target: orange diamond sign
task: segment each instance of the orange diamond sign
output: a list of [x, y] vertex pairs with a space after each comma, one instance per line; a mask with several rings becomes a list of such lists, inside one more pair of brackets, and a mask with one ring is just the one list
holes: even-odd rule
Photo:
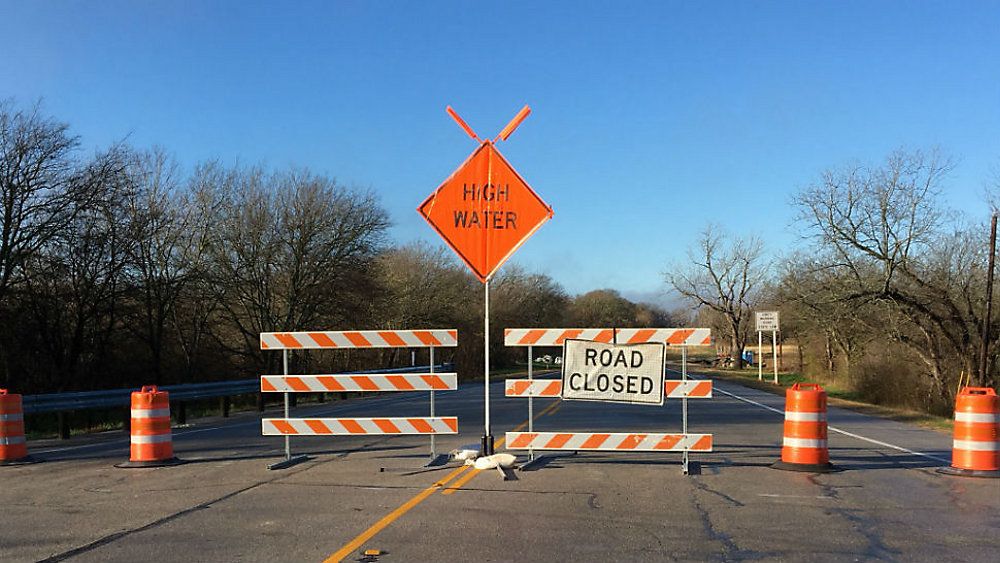
[[485, 140], [476, 151], [418, 207], [418, 211], [448, 244], [464, 261], [482, 282], [486, 282], [496, 271], [542, 224], [553, 216], [553, 211], [528, 185], [499, 152], [492, 141]]

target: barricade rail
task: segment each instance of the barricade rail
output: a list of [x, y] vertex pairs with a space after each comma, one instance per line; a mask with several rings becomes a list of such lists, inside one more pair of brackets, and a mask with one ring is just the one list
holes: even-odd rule
[[[262, 375], [259, 383], [261, 392], [282, 393], [284, 397], [284, 417], [262, 419], [262, 434], [284, 436], [285, 460], [268, 465], [268, 469], [282, 469], [308, 459], [305, 455], [291, 456], [291, 435], [422, 434], [430, 436], [430, 466], [445, 463], [447, 455], [436, 455], [435, 434], [457, 434], [457, 417], [435, 417], [435, 390], [457, 390], [457, 373], [438, 373], [433, 369], [435, 348], [458, 347], [458, 333], [457, 329], [404, 329], [399, 330], [300, 331], [260, 333], [261, 350], [282, 351], [283, 374], [277, 375]], [[302, 392], [353, 391], [423, 391], [429, 393], [429, 417], [397, 418], [336, 418], [301, 419], [290, 417], [291, 395]], [[297, 375], [289, 373], [289, 352], [308, 349], [349, 350], [358, 348], [427, 348], [431, 367], [429, 374], [392, 372], [385, 370], [375, 370], [360, 374], [307, 374]]]
[[[682, 470], [685, 475], [690, 473], [688, 452], [712, 452], [713, 435], [688, 433], [687, 399], [712, 399], [712, 382], [687, 380], [688, 347], [709, 345], [711, 341], [711, 330], [706, 328], [514, 328], [505, 330], [505, 346], [527, 348], [528, 379], [508, 379], [505, 383], [505, 396], [528, 398], [528, 432], [506, 432], [507, 450], [527, 449], [530, 460], [526, 466], [536, 463], [535, 450], [587, 451], [674, 451], [682, 453]], [[665, 398], [681, 399], [682, 405], [682, 428], [680, 433], [562, 432], [536, 432], [534, 428], [533, 397], [562, 399], [562, 380], [535, 380], [533, 376], [533, 347], [563, 346], [567, 340], [588, 340], [596, 342], [622, 344], [659, 343], [680, 348], [682, 355], [682, 380], [663, 380]]]

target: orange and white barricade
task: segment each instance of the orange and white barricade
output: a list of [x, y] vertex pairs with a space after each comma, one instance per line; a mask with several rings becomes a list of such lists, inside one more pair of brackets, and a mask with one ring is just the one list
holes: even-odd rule
[[30, 462], [27, 450], [24, 428], [22, 398], [21, 394], [10, 394], [7, 389], [0, 389], [0, 465], [10, 465]]
[[[260, 333], [262, 350], [282, 350], [284, 375], [262, 375], [260, 392], [281, 392], [285, 394], [284, 418], [262, 418], [262, 435], [285, 436], [285, 460], [268, 466], [270, 470], [287, 467], [307, 458], [303, 456], [291, 457], [289, 436], [308, 436], [328, 435], [345, 436], [371, 434], [406, 435], [430, 435], [430, 465], [440, 465], [448, 456], [436, 456], [435, 434], [458, 434], [458, 417], [435, 417], [435, 391], [457, 390], [457, 373], [434, 373], [434, 348], [457, 346], [457, 330], [451, 329], [419, 330], [318, 331], [310, 332]], [[422, 391], [430, 393], [430, 417], [343, 418], [290, 418], [289, 413], [289, 392], [359, 392], [364, 391]], [[429, 348], [430, 373], [409, 373], [302, 375], [288, 375], [288, 351], [302, 349]]]
[[952, 463], [950, 467], [939, 469], [942, 473], [965, 476], [1000, 478], [1000, 399], [993, 388], [964, 387], [956, 398], [954, 419]]
[[781, 460], [771, 466], [777, 469], [810, 472], [829, 472], [837, 470], [829, 461], [827, 423], [827, 396], [824, 389], [818, 384], [806, 383], [796, 383], [786, 391], [785, 417], [783, 431]]
[[126, 463], [117, 464], [116, 467], [127, 468], [158, 467], [182, 463], [173, 453], [170, 411], [168, 392], [159, 390], [156, 386], [143, 386], [140, 391], [131, 392], [130, 421], [130, 460]]
[[[637, 329], [583, 328], [519, 328], [505, 330], [505, 345], [527, 347], [528, 379], [509, 379], [505, 381], [505, 396], [528, 398], [528, 432], [506, 432], [506, 449], [528, 450], [531, 461], [526, 466], [536, 461], [534, 450], [561, 451], [603, 451], [682, 452], [682, 473], [689, 474], [689, 452], [711, 452], [713, 436], [709, 434], [689, 434], [687, 427], [687, 398], [710, 399], [712, 395], [712, 381], [687, 379], [687, 348], [691, 346], [711, 344], [711, 330], [706, 328], [659, 328]], [[661, 343], [682, 348], [682, 380], [664, 380], [664, 397], [682, 399], [682, 433], [661, 433], [534, 432], [533, 397], [562, 398], [562, 380], [533, 379], [534, 347], [547, 347], [562, 346], [569, 339], [604, 343], [627, 344]]]

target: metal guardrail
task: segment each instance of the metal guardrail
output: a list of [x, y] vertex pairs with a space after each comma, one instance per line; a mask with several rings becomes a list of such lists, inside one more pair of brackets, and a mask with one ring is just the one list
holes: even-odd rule
[[[49, 412], [57, 412], [101, 408], [126, 407], [130, 404], [131, 393], [138, 389], [114, 389], [108, 390], [64, 393], [24, 395], [22, 399], [24, 413], [29, 414]], [[171, 402], [196, 400], [256, 393], [260, 392], [260, 378], [252, 379], [160, 386], [159, 389], [169, 392]], [[401, 368], [381, 369], [347, 372], [358, 374], [393, 373], [421, 373], [430, 371], [430, 366], [409, 366]], [[435, 371], [446, 371], [451, 369], [451, 364], [440, 364], [435, 366]]]

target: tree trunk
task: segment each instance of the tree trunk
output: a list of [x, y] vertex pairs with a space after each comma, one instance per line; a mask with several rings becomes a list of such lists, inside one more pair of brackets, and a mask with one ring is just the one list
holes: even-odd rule
[[743, 360], [742, 356], [743, 350], [742, 344], [739, 340], [738, 336], [734, 335], [730, 337], [731, 347], [731, 353], [733, 358], [734, 364], [733, 364], [736, 369], [743, 369]]
[[826, 365], [828, 374], [833, 375], [835, 366], [834, 363], [834, 353], [830, 334], [828, 332], [825, 336], [825, 349]]

